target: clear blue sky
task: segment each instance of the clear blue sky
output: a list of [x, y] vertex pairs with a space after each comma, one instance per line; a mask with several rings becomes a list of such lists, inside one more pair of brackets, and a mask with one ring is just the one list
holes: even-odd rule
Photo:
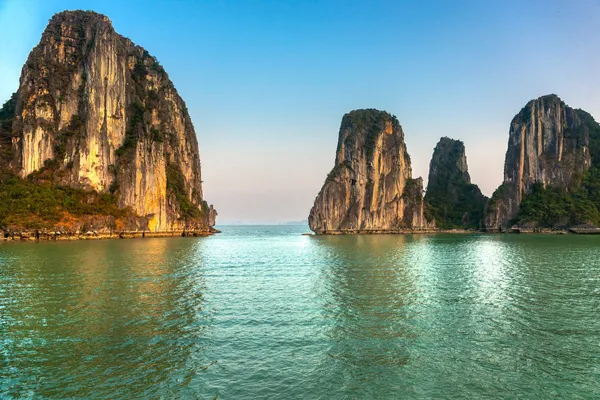
[[357, 108], [382, 108], [396, 115], [403, 126], [415, 176], [426, 177], [433, 148], [442, 135], [465, 141], [471, 176], [488, 196], [501, 182], [510, 120], [528, 100], [554, 92], [570, 105], [587, 110], [598, 119], [600, 114], [600, 0], [448, 1], [353, 1], [349, 0], [263, 1], [72, 1], [0, 0], [0, 98], [3, 103], [17, 87], [21, 68], [53, 13], [68, 9], [91, 9], [109, 16], [117, 32], [132, 39], [159, 59], [187, 104], [199, 138], [205, 197], [219, 209], [219, 223], [264, 223], [305, 219], [314, 199], [333, 164], [340, 120], [344, 113]]

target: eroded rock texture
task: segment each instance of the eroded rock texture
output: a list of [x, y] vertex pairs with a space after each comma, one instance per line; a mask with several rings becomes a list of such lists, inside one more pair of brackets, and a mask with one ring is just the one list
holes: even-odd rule
[[568, 107], [557, 95], [546, 95], [530, 102], [514, 117], [510, 125], [508, 149], [506, 155], [504, 171], [504, 182], [495, 192], [486, 207], [485, 224], [487, 229], [492, 231], [505, 228], [511, 224], [519, 213], [519, 207], [523, 198], [529, 193], [534, 184], [538, 183], [546, 187], [551, 187], [569, 191], [579, 186], [583, 175], [591, 166], [590, 148], [590, 124], [584, 121], [590, 114]]
[[203, 200], [200, 160], [196, 135], [186, 107], [163, 68], [147, 51], [115, 32], [108, 17], [93, 12], [69, 11], [57, 14], [51, 19], [39, 43], [31, 52], [21, 74], [19, 90], [16, 94], [9, 168], [23, 178], [44, 171], [52, 170], [50, 178], [55, 184], [116, 195], [119, 207], [129, 207], [144, 223], [136, 228], [158, 231], [185, 229], [209, 230], [209, 207]]
[[423, 184], [421, 179], [412, 179], [411, 163], [404, 141], [404, 134], [398, 120], [387, 112], [370, 109], [352, 111], [343, 117], [339, 133], [335, 165], [318, 195], [308, 218], [310, 229], [319, 234], [403, 232], [407, 230], [425, 230], [429, 225], [424, 217]]

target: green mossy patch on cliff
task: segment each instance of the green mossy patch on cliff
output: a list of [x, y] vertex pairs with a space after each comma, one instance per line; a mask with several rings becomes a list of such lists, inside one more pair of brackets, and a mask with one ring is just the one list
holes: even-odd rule
[[57, 132], [55, 143], [55, 160], [61, 160], [65, 157], [66, 153], [67, 145], [69, 138], [79, 136], [83, 123], [78, 114], [73, 114], [69, 126]]
[[351, 171], [353, 171], [351, 162], [347, 160], [346, 160], [341, 163], [342, 164], [337, 164], [330, 172], [327, 176], [326, 181], [332, 181], [336, 178], [341, 174], [343, 170], [347, 169]]
[[182, 219], [186, 220], [195, 219], [202, 219], [209, 214], [204, 214], [202, 210], [191, 202], [188, 197], [185, 187], [185, 178], [180, 168], [176, 165], [169, 163], [166, 168], [167, 182], [167, 190], [173, 194], [179, 204], [179, 209]]
[[5, 130], [10, 131], [12, 128], [12, 122], [14, 119], [16, 114], [17, 98], [17, 94], [16, 92], [12, 94], [10, 99], [5, 102], [0, 110], [0, 127]]
[[136, 101], [129, 105], [128, 110], [129, 119], [125, 139], [121, 146], [115, 152], [118, 157], [125, 155], [129, 151], [136, 148], [139, 136], [139, 132], [144, 130], [144, 114], [146, 110], [144, 106], [139, 102]]
[[101, 194], [91, 191], [85, 191], [68, 187], [56, 186], [47, 182], [41, 182], [30, 179], [21, 179], [15, 176], [3, 175], [0, 184], [0, 228], [23, 229], [50, 229], [69, 214], [75, 216], [88, 216], [93, 215], [120, 218], [126, 216], [129, 211], [118, 207], [115, 196], [108, 194]]
[[577, 109], [576, 112], [581, 121], [584, 128], [588, 130], [589, 138], [589, 149], [592, 161], [592, 166], [600, 169], [600, 124], [594, 120], [594, 118], [588, 113], [580, 109]]
[[381, 111], [376, 109], [363, 109], [352, 111], [344, 115], [340, 130], [342, 132], [347, 129], [350, 135], [345, 140], [349, 142], [356, 140], [356, 136], [360, 134], [366, 133], [364, 140], [367, 155], [372, 155], [377, 144], [377, 140], [381, 133], [385, 131], [386, 127], [386, 122], [390, 122], [394, 130], [400, 129], [400, 125], [396, 117], [385, 111]]
[[405, 185], [402, 196], [404, 198], [411, 200], [411, 199], [415, 201], [415, 204], [420, 205], [423, 201], [423, 197], [422, 186], [420, 178], [418, 179], [408, 178], [405, 183]]
[[13, 155], [12, 144], [12, 125], [16, 115], [17, 97], [17, 93], [13, 93], [10, 99], [3, 104], [2, 108], [0, 108], [0, 165], [7, 162], [12, 159]]

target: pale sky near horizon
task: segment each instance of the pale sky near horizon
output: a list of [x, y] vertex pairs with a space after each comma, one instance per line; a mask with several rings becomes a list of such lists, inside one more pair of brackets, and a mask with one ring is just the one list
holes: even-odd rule
[[17, 88], [21, 68], [52, 15], [66, 9], [90, 9], [109, 16], [117, 32], [128, 37], [158, 58], [187, 104], [199, 139], [205, 199], [219, 210], [218, 223], [273, 223], [306, 219], [313, 201], [333, 165], [340, 121], [344, 113], [357, 108], [379, 108], [398, 116], [404, 131], [415, 177], [426, 177], [432, 151], [440, 137], [447, 136], [465, 141], [471, 179], [489, 196], [501, 182], [510, 120], [530, 99], [555, 92], [570, 106], [584, 109], [600, 120], [600, 0], [460, 1], [354, 1], [350, 0], [266, 1], [108, 1], [0, 0], [0, 102], [4, 102]]

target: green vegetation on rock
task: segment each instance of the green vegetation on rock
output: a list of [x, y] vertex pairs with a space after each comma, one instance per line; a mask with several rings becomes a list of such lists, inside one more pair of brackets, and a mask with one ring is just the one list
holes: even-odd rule
[[[586, 175], [584, 183], [574, 194], [559, 188], [545, 187], [540, 183], [533, 184], [531, 193], [527, 194], [521, 203], [519, 215], [516, 222], [520, 225], [525, 225], [532, 223], [540, 227], [564, 227], [587, 223], [600, 224], [599, 201], [590, 196], [590, 189], [595, 188], [596, 192], [600, 186], [600, 176], [594, 177], [590, 174], [599, 174], [597, 169]], [[586, 186], [591, 183], [591, 187]]]
[[125, 216], [128, 211], [117, 207], [116, 197], [108, 193], [100, 194], [96, 192], [54, 185], [48, 182], [40, 182], [33, 179], [21, 179], [15, 176], [3, 176], [0, 182], [0, 229], [38, 229], [51, 228], [68, 215], [77, 216], [110, 216], [117, 218]]
[[484, 215], [484, 210], [487, 199], [481, 192], [478, 186], [471, 183], [466, 164], [465, 148], [463, 142], [446, 138], [442, 138], [435, 148], [430, 167], [429, 180], [425, 197], [427, 205], [425, 212], [427, 220], [434, 220], [437, 227], [444, 229], [467, 228], [475, 229], [479, 228]]
[[477, 185], [460, 182], [455, 181], [451, 192], [440, 190], [427, 190], [425, 197], [428, 206], [426, 210], [428, 220], [434, 219], [437, 227], [444, 229], [467, 228], [476, 229], [480, 227], [480, 222], [483, 218], [486, 199]]
[[144, 119], [145, 107], [139, 102], [132, 102], [128, 108], [129, 115], [130, 115], [124, 143], [116, 150], [116, 155], [120, 157], [127, 153], [130, 150], [134, 149], [137, 145], [139, 132], [144, 130]]
[[169, 163], [166, 168], [167, 180], [167, 190], [171, 192], [176, 198], [180, 207], [180, 214], [182, 215], [182, 219], [197, 219], [204, 218], [204, 214], [203, 211], [189, 200], [185, 186], [185, 178], [179, 167], [175, 164]]
[[356, 135], [362, 135], [362, 132], [366, 130], [365, 141], [365, 148], [368, 154], [372, 154], [376, 146], [378, 136], [386, 129], [386, 122], [389, 121], [392, 125], [393, 129], [400, 129], [400, 125], [396, 117], [385, 111], [381, 111], [376, 109], [361, 109], [352, 111], [344, 115], [341, 126], [341, 131], [348, 129], [349, 135], [347, 141], [352, 142]]
[[16, 113], [17, 97], [17, 93], [14, 93], [9, 100], [5, 102], [0, 110], [0, 165], [9, 161], [13, 155], [11, 139], [12, 141], [12, 126]]
[[591, 115], [582, 110], [575, 110], [582, 122], [582, 128], [588, 131], [590, 142], [589, 148], [592, 164], [590, 168], [584, 173], [579, 182], [574, 182], [573, 187], [564, 189], [552, 187], [545, 187], [540, 183], [536, 183], [528, 194], [522, 200], [517, 218], [512, 222], [520, 225], [527, 224], [534, 224], [540, 227], [562, 227], [583, 224], [589, 224], [600, 225], [600, 126]]
[[327, 176], [326, 181], [330, 181], [335, 180], [336, 176], [337, 178], [343, 170], [346, 169], [352, 170], [351, 162], [347, 160], [346, 160], [339, 164], [335, 165], [334, 167]]

